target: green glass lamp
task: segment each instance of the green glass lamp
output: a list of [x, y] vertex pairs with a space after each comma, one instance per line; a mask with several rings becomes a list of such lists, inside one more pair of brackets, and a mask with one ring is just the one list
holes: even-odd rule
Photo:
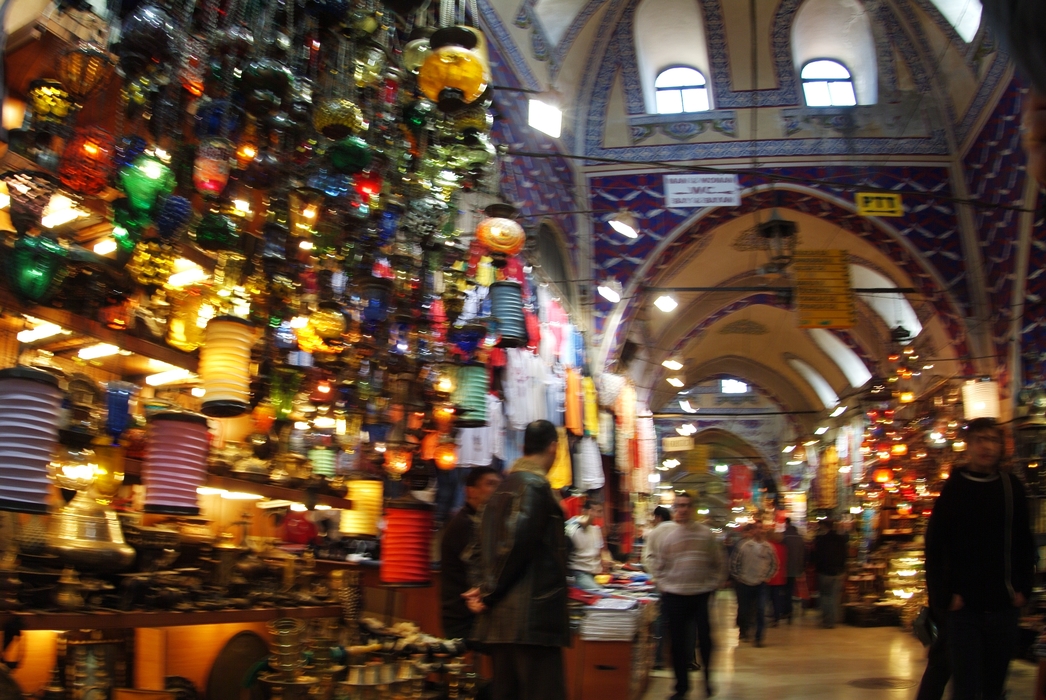
[[202, 216], [196, 228], [195, 235], [196, 245], [205, 250], [223, 252], [240, 251], [240, 236], [238, 228], [232, 218], [212, 208]]
[[33, 303], [41, 303], [47, 300], [56, 290], [68, 273], [66, 263], [68, 251], [55, 240], [42, 236], [19, 235], [15, 242], [13, 249], [7, 258], [6, 267], [8, 282], [13, 292], [22, 300]]
[[331, 163], [338, 172], [345, 174], [355, 174], [366, 170], [372, 162], [373, 154], [370, 146], [365, 140], [357, 136], [350, 136], [335, 143], [328, 148], [327, 154]]
[[120, 187], [125, 193], [132, 208], [141, 212], [148, 212], [153, 206], [158, 197], [168, 195], [174, 188], [175, 180], [170, 168], [153, 155], [143, 154], [119, 172]]

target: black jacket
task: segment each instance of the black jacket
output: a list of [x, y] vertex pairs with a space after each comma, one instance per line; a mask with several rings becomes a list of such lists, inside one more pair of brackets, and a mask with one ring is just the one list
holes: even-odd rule
[[931, 607], [947, 610], [953, 595], [959, 594], [970, 611], [1001, 610], [1014, 604], [1006, 585], [1004, 545], [1005, 537], [1005, 505], [1002, 478], [1010, 480], [1012, 497], [1012, 513], [1010, 567], [1010, 583], [1015, 593], [1022, 593], [1028, 600], [1031, 595], [1037, 553], [1030, 528], [1026, 493], [1020, 481], [1010, 473], [1003, 473], [986, 478], [962, 468], [955, 470], [947, 481], [934, 507], [928, 526], [925, 545], [927, 586]]
[[479, 618], [475, 635], [479, 641], [492, 644], [505, 643], [547, 646], [569, 646], [564, 518], [547, 479], [535, 470], [517, 462], [484, 508], [480, 532], [481, 590], [487, 609]]
[[475, 530], [476, 509], [466, 503], [450, 520], [444, 531], [441, 543], [441, 599], [443, 632], [446, 638], [457, 638], [468, 639], [471, 633], [475, 616], [470, 612], [462, 595], [473, 586], [470, 577], [472, 560], [478, 553], [477, 544], [474, 540]]
[[815, 539], [812, 560], [818, 574], [833, 576], [843, 574], [848, 556], [848, 539], [845, 535], [833, 531], [819, 535]]

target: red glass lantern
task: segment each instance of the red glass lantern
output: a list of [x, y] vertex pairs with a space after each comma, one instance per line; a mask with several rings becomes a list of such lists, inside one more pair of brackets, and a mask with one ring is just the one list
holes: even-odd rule
[[235, 157], [235, 146], [226, 139], [214, 137], [204, 140], [197, 147], [193, 173], [193, 182], [196, 189], [202, 196], [218, 196], [225, 188], [229, 179], [232, 161]]
[[430, 583], [430, 553], [433, 524], [433, 508], [427, 504], [412, 498], [404, 498], [390, 502], [386, 509], [386, 529], [382, 544], [380, 579], [383, 584], [397, 584]]
[[67, 144], [61, 158], [58, 174], [61, 182], [67, 187], [76, 192], [87, 195], [95, 195], [104, 190], [108, 183], [113, 170], [115, 147], [114, 139], [105, 131], [96, 127], [78, 127]]

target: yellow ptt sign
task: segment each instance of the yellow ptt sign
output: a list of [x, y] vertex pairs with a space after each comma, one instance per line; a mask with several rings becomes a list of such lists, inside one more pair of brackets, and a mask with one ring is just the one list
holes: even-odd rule
[[859, 193], [855, 195], [857, 213], [861, 216], [894, 217], [904, 217], [904, 209], [901, 195], [892, 193]]

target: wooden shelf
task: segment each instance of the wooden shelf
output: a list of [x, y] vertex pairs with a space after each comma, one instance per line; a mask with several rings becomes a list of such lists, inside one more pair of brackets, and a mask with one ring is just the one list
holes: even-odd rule
[[5, 626], [16, 620], [24, 630], [120, 629], [183, 626], [232, 623], [261, 622], [284, 617], [301, 618], [317, 618], [338, 617], [342, 616], [342, 608], [336, 605], [290, 608], [233, 609], [220, 611], [173, 612], [169, 611], [141, 612], [53, 613], [37, 613], [25, 612], [0, 614], [0, 624]]
[[24, 313], [58, 325], [81, 335], [89, 336], [103, 342], [110, 343], [130, 352], [194, 372], [198, 372], [198, 359], [196, 355], [179, 351], [167, 346], [137, 337], [127, 332], [114, 330], [96, 321], [79, 316], [66, 310], [37, 305], [28, 305], [21, 302], [8, 289], [0, 288], [0, 304], [6, 312]]
[[[255, 482], [231, 477], [225, 477], [208, 474], [206, 484], [211, 487], [224, 489], [232, 491], [240, 491], [257, 494], [272, 499], [300, 502], [304, 500], [306, 493], [305, 489], [296, 489]], [[350, 500], [329, 495], [315, 494], [316, 503], [340, 509], [351, 509], [353, 504]]]

